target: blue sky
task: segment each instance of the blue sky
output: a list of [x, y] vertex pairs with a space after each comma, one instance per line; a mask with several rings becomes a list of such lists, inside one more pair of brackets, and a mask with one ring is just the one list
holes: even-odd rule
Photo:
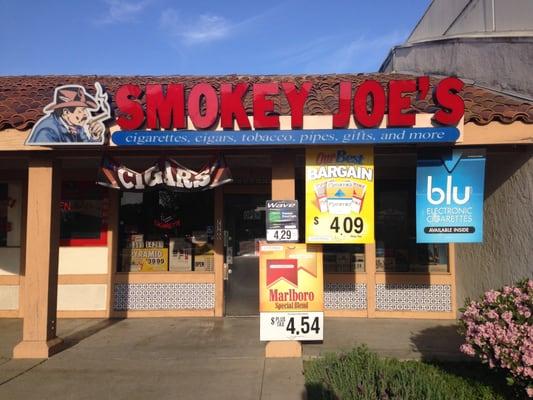
[[376, 72], [391, 47], [405, 40], [429, 4], [430, 0], [316, 1], [240, 1], [100, 0], [58, 0], [50, 1], [0, 0], [0, 75], [78, 74], [149, 75], [184, 74], [291, 74]]

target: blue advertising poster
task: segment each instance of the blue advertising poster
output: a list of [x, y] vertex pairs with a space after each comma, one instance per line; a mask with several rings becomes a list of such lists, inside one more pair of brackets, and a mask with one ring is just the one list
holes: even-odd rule
[[416, 209], [417, 216], [417, 243], [456, 243], [483, 242], [483, 211], [485, 152], [481, 149], [455, 149], [433, 154], [419, 155], [417, 166]]

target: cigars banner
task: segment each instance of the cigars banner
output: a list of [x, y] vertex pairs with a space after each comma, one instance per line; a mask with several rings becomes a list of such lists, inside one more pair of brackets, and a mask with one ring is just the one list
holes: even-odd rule
[[225, 162], [224, 158], [220, 157], [210, 162], [198, 171], [192, 170], [169, 158], [163, 158], [159, 160], [151, 167], [142, 172], [138, 172], [118, 163], [112, 157], [104, 157], [98, 175], [97, 183], [104, 186], [125, 191], [137, 191], [141, 192], [147, 190], [165, 188], [183, 192], [190, 192], [201, 191], [214, 188], [232, 181], [231, 173]]
[[323, 280], [322, 257], [320, 246], [282, 243], [278, 244], [269, 244], [263, 241], [260, 245], [260, 316], [261, 320], [260, 324], [261, 340], [322, 340], [323, 330]]
[[374, 243], [374, 173], [373, 148], [369, 146], [341, 146], [343, 147], [307, 148], [306, 153], [306, 243], [352, 243]]

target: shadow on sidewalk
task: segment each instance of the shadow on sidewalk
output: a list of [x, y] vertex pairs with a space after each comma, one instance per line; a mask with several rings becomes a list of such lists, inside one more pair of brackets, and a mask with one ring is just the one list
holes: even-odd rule
[[122, 319], [106, 319], [104, 320], [96, 321], [92, 324], [79, 330], [75, 330], [69, 334], [60, 336], [63, 341], [58, 350], [56, 354], [63, 351], [68, 349], [76, 345], [82, 341], [122, 321]]
[[468, 361], [471, 359], [461, 353], [459, 349], [461, 344], [463, 344], [463, 339], [457, 331], [457, 325], [445, 325], [441, 326], [436, 326], [424, 329], [412, 335], [410, 339], [413, 349], [421, 354], [421, 361], [428, 361], [439, 360], [444, 361]]

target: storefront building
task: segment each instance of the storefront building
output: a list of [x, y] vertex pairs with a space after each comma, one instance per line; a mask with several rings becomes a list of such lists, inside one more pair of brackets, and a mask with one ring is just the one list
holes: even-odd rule
[[[457, 296], [457, 286], [476, 279], [467, 272], [479, 253], [520, 252], [531, 236], [530, 222], [531, 169], [533, 105], [450, 78], [428, 78], [394, 74], [315, 76], [140, 77], [74, 76], [0, 78], [0, 317], [24, 319], [24, 339], [15, 349], [15, 357], [49, 356], [55, 345], [55, 318], [198, 317], [258, 315], [259, 243], [266, 240], [265, 209], [266, 200], [299, 200], [298, 241], [305, 244], [310, 221], [306, 204], [306, 169], [311, 151], [343, 151], [349, 161], [351, 148], [372, 156], [372, 190], [358, 199], [374, 206], [370, 218], [327, 223], [333, 231], [357, 232], [358, 226], [372, 237], [364, 243], [319, 242], [324, 274], [324, 315], [331, 317], [455, 319], [463, 300]], [[482, 151], [486, 156], [484, 230], [480, 243], [417, 243], [417, 162], [426, 154], [454, 149]], [[500, 227], [512, 235], [509, 218], [525, 239], [515, 241], [500, 231]], [[76, 107], [88, 108], [90, 123], [76, 121]], [[518, 197], [526, 206], [509, 214], [505, 201], [515, 204]], [[168, 178], [176, 190], [168, 190]]]

